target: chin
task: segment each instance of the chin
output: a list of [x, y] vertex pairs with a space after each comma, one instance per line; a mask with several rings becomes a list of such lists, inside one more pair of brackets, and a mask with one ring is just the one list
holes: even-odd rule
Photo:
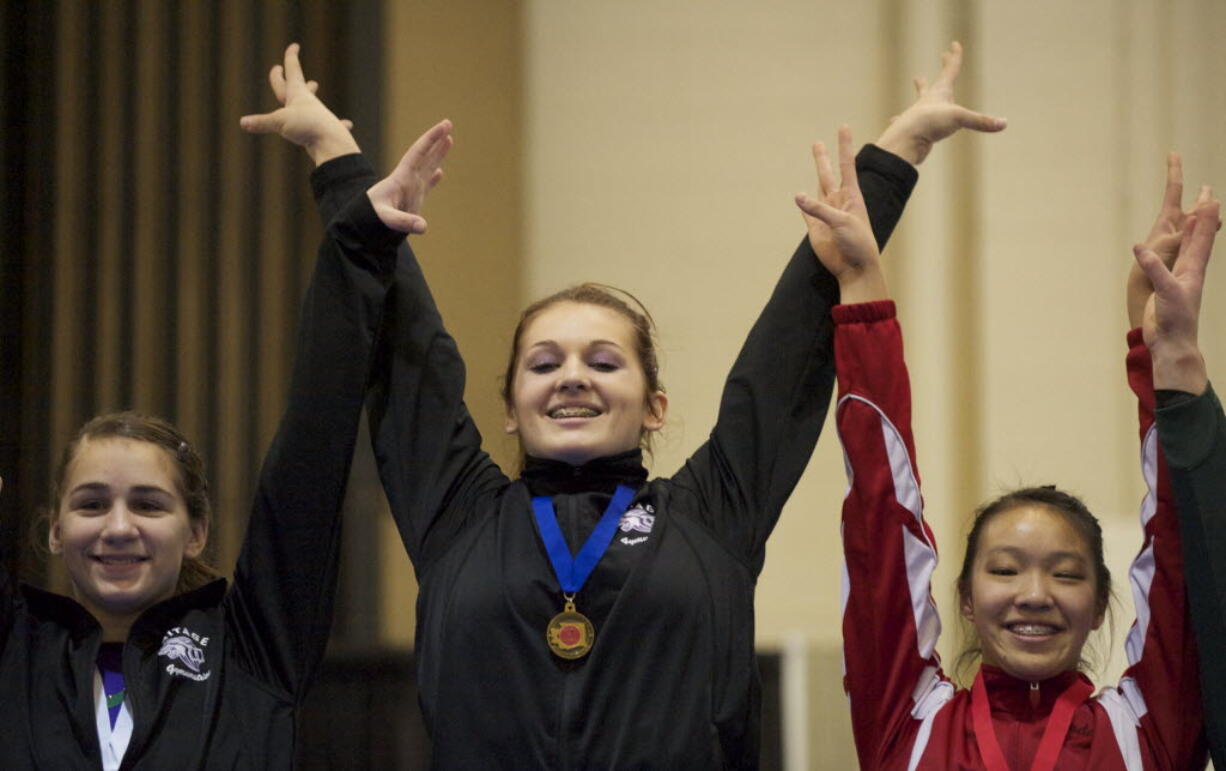
[[1070, 663], [1062, 660], [1030, 660], [1020, 657], [1010, 657], [998, 666], [1013, 677], [1031, 682], [1036, 682], [1048, 679], [1069, 670], [1076, 669], [1076, 661]]
[[128, 615], [142, 612], [162, 600], [174, 594], [174, 586], [166, 591], [143, 585], [127, 587], [115, 587], [95, 586], [88, 599], [100, 610], [115, 615]]
[[153, 604], [150, 593], [143, 591], [108, 591], [95, 594], [94, 601], [99, 608], [113, 614], [127, 614], [141, 611]]
[[534, 457], [566, 463], [575, 466], [579, 466], [599, 458], [613, 455], [638, 446], [637, 444], [627, 448], [618, 449], [603, 441], [588, 442], [582, 441], [571, 441], [558, 443], [534, 449], [525, 447], [525, 452]]

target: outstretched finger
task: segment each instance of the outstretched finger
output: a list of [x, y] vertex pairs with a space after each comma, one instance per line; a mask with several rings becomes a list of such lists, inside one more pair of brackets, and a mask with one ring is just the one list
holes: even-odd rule
[[425, 160], [432, 165], [436, 165], [441, 162], [454, 143], [452, 135], [453, 125], [449, 119], [444, 119], [427, 131], [423, 138], [426, 142], [425, 149]]
[[962, 47], [958, 41], [953, 41], [947, 51], [942, 54], [942, 69], [938, 79], [942, 84], [952, 86], [960, 71], [962, 64]]
[[839, 127], [838, 135], [839, 143], [839, 159], [841, 182], [841, 188], [854, 195], [857, 199], [861, 197], [855, 165], [855, 156], [852, 146], [852, 135], [848, 125], [844, 124]]
[[301, 84], [305, 84], [305, 79], [299, 57], [300, 45], [297, 43], [291, 43], [286, 50], [284, 58], [284, 67], [287, 89]]
[[823, 198], [827, 198], [839, 187], [825, 146], [823, 142], [819, 141], [812, 144], [812, 152], [814, 160], [819, 184], [819, 188]]
[[913, 80], [913, 84], [917, 94], [917, 96], [921, 96], [928, 90], [928, 82], [926, 77], [922, 76], [916, 76]]
[[1212, 188], [1208, 185], [1202, 185], [1199, 191], [1194, 207], [1198, 207], [1204, 204], [1209, 203], [1212, 199]]
[[452, 127], [451, 121], [445, 119], [429, 129], [415, 141], [402, 158], [399, 167], [408, 170], [430, 169], [438, 166], [446, 155], [453, 143], [451, 135]]
[[440, 169], [442, 163], [453, 142], [451, 135], [444, 135], [428, 145], [419, 155], [411, 159], [411, 168], [418, 174], [431, 174]]
[[1216, 202], [1198, 208], [1185, 221], [1185, 236], [1180, 248], [1174, 271], [1182, 276], [1189, 275], [1199, 277], [1197, 282], [1203, 282], [1203, 278], [1211, 253], [1217, 230], [1220, 224], [1220, 210]]
[[452, 128], [451, 122], [445, 119], [434, 125], [415, 140], [405, 155], [416, 158], [424, 156], [442, 140], [450, 135]]
[[1180, 155], [1173, 151], [1168, 154], [1166, 182], [1162, 204], [1163, 210], [1176, 211], [1181, 211], [1182, 204], [1183, 184], [1182, 164]]
[[286, 86], [283, 67], [280, 63], [271, 67], [269, 74], [269, 81], [275, 97], [280, 104], [284, 105], [286, 97]]

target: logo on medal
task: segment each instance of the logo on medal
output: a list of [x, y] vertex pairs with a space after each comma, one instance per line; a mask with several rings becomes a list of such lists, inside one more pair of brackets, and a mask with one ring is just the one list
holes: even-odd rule
[[576, 611], [572, 602], [568, 601], [565, 610], [552, 618], [547, 628], [547, 641], [552, 651], [558, 656], [565, 659], [577, 659], [586, 655], [591, 649], [594, 642], [594, 627], [586, 616]]
[[210, 638], [201, 636], [184, 627], [175, 627], [166, 632], [157, 655], [166, 657], [169, 661], [165, 668], [167, 673], [200, 682], [209, 679], [211, 671], [201, 671], [205, 663], [205, 650]]

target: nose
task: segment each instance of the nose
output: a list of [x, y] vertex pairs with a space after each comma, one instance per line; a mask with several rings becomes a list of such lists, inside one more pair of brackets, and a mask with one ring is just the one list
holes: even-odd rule
[[105, 516], [101, 533], [101, 538], [105, 541], [122, 541], [134, 538], [137, 534], [137, 530], [134, 516], [125, 503], [121, 502], [116, 502]]
[[1042, 570], [1030, 570], [1023, 573], [1019, 578], [1018, 592], [1016, 596], [1016, 602], [1019, 606], [1031, 609], [1040, 609], [1049, 607], [1052, 602], [1047, 577]]
[[558, 371], [559, 377], [557, 384], [558, 390], [564, 392], [577, 392], [587, 390], [590, 386], [586, 368], [583, 363], [575, 357], [567, 357], [562, 364]]

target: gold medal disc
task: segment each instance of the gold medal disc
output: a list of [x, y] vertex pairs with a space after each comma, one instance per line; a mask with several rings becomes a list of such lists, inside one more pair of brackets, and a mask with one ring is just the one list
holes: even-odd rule
[[546, 630], [547, 643], [554, 654], [565, 659], [577, 659], [583, 657], [591, 650], [595, 635], [593, 626], [588, 618], [576, 610], [573, 602], [567, 601], [565, 609], [550, 620]]

